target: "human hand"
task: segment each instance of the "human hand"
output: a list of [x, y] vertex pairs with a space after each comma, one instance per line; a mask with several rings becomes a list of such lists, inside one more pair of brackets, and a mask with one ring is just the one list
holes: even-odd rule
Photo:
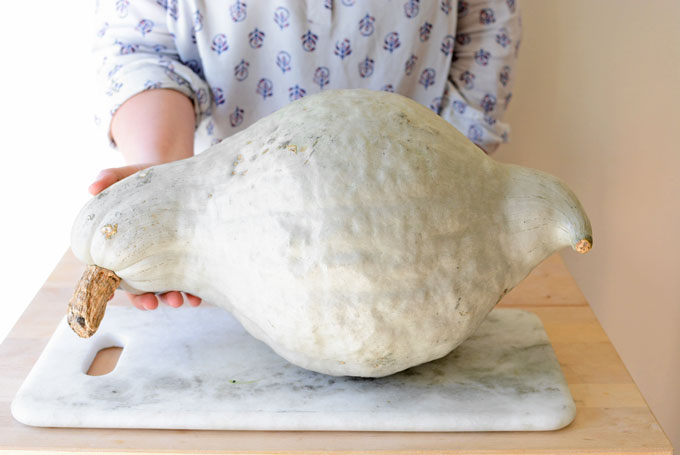
[[97, 176], [92, 184], [87, 188], [91, 195], [96, 195], [111, 185], [143, 169], [150, 167], [153, 164], [136, 164], [115, 168], [110, 168], [102, 170]]
[[[153, 310], [157, 308], [160, 300], [169, 306], [177, 308], [184, 303], [183, 293], [179, 291], [171, 291], [160, 294], [148, 293], [137, 295], [128, 292], [126, 293], [131, 303], [137, 308], [141, 310]], [[88, 190], [92, 195], [96, 195], [114, 183], [152, 165], [150, 164], [138, 164], [115, 168], [111, 168], [103, 170], [99, 173], [94, 182], [89, 186]], [[184, 293], [189, 304], [194, 307], [198, 306], [201, 302], [200, 298], [191, 294]]]

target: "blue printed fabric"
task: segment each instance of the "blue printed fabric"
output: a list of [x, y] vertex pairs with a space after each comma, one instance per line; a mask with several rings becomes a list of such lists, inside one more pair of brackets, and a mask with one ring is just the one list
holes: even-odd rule
[[95, 50], [99, 65], [98, 80], [100, 84], [97, 122], [108, 135], [111, 118], [118, 107], [130, 97], [145, 90], [167, 88], [178, 90], [192, 99], [196, 116], [196, 152], [200, 151], [246, 127], [292, 101], [323, 90], [342, 88], [362, 88], [391, 91], [407, 96], [432, 109], [489, 152], [508, 140], [509, 126], [500, 121], [511, 97], [514, 67], [520, 40], [521, 28], [517, 0], [243, 0], [99, 0], [96, 16], [98, 22]]

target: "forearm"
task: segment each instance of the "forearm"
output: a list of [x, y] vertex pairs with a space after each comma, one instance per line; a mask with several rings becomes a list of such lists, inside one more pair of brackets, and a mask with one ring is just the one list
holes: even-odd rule
[[193, 156], [193, 141], [195, 126], [195, 117], [193, 104], [187, 96], [175, 90], [167, 89], [157, 89], [141, 92], [125, 101], [116, 112], [111, 122], [111, 137], [129, 165], [145, 163], [156, 164], [187, 158]]

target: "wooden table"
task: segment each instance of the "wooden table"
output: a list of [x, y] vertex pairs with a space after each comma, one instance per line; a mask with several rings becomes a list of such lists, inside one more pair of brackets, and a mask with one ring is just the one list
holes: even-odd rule
[[[276, 432], [43, 428], [26, 426], [14, 420], [10, 412], [10, 402], [42, 351], [65, 312], [68, 299], [84, 268], [68, 251], [0, 347], [0, 453], [106, 452], [111, 453], [287, 453], [393, 453], [424, 454], [473, 453], [477, 454], [524, 453], [599, 453], [672, 454], [672, 447], [558, 254], [549, 258], [501, 302], [500, 306], [527, 309], [541, 318], [561, 365], [577, 407], [576, 420], [565, 429], [549, 432], [423, 433], [391, 432]], [[110, 304], [129, 305], [121, 292]]]

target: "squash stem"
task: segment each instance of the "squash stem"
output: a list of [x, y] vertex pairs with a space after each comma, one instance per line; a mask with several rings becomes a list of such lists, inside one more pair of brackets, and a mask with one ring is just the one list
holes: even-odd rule
[[121, 280], [113, 271], [94, 265], [90, 265], [83, 274], [68, 305], [67, 318], [69, 325], [78, 336], [85, 338], [89, 338], [96, 332], [104, 315], [107, 303], [111, 298]]
[[592, 237], [588, 236], [588, 237], [581, 240], [574, 246], [574, 250], [582, 254], [589, 252], [592, 247]]

